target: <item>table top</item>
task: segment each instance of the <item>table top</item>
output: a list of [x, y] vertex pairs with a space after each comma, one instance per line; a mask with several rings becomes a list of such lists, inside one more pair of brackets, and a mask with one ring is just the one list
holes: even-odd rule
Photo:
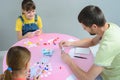
[[[78, 38], [68, 35], [64, 34], [54, 33], [44, 33], [39, 36], [35, 36], [32, 38], [27, 38], [17, 42], [12, 46], [23, 46], [27, 48], [31, 51], [31, 61], [30, 59], [31, 65], [31, 75], [29, 76], [38, 75], [40, 74], [42, 80], [73, 80], [77, 80], [77, 79], [71, 71], [69, 67], [61, 60], [61, 51], [58, 44], [61, 40], [65, 40], [72, 41], [78, 40]], [[88, 48], [80, 48], [80, 49], [72, 47], [65, 47], [65, 52], [69, 53], [69, 54], [71, 57], [79, 67], [85, 71], [88, 71], [91, 66], [92, 66], [93, 62], [93, 56], [91, 50]], [[7, 67], [6, 64], [6, 55], [4, 56], [3, 65], [3, 71], [5, 71]], [[84, 58], [74, 57], [75, 52], [78, 56], [85, 57], [85, 60]], [[79, 54], [79, 53], [81, 49], [82, 54]], [[40, 69], [39, 71], [37, 70]]]

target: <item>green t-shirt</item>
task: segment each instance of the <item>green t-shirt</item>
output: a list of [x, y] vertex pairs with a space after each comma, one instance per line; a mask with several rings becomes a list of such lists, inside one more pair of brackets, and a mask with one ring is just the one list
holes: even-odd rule
[[119, 41], [120, 37], [120, 26], [119, 28], [116, 24], [110, 23], [109, 22], [110, 26], [106, 31], [105, 31], [103, 36], [100, 42], [100, 46], [96, 55], [95, 62], [95, 64], [99, 66], [103, 66], [104, 68], [103, 73], [102, 71], [101, 75], [103, 79], [104, 80], [120, 80], [120, 61], [119, 63], [120, 59], [120, 39]]

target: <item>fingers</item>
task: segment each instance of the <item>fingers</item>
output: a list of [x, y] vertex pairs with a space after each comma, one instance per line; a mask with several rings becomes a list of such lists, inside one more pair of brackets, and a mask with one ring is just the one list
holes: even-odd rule
[[34, 80], [41, 80], [40, 77], [41, 76], [34, 76]]
[[31, 32], [27, 32], [29, 33], [25, 34], [26, 37], [30, 38], [34, 36], [35, 35]]
[[42, 30], [37, 30], [36, 32], [35, 30], [35, 35], [38, 36], [42, 33]]
[[61, 49], [61, 54], [64, 54], [65, 53], [64, 49]]
[[59, 44], [60, 49], [62, 49], [65, 43], [65, 41], [61, 41]]
[[67, 46], [67, 41], [61, 41], [59, 44], [60, 50], [61, 48], [61, 54], [66, 53], [63, 51], [65, 51], [64, 47]]

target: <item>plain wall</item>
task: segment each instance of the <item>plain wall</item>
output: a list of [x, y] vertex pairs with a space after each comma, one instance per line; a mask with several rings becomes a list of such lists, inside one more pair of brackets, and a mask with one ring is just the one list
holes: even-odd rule
[[[34, 0], [34, 1], [36, 4], [37, 9], [37, 14], [41, 16], [43, 23], [43, 32], [46, 33], [61, 33], [70, 35], [75, 36], [81, 39], [87, 37], [91, 37], [87, 32], [83, 30], [81, 26], [78, 22], [77, 17], [82, 8], [88, 5], [96, 5], [100, 7], [104, 13], [106, 18], [108, 22], [113, 22], [119, 25], [120, 25], [120, 3], [119, 5], [120, 1], [118, 0], [113, 1], [107, 0]], [[21, 13], [21, 4], [22, 0], [1, 0], [0, 3], [0, 50], [6, 50], [15, 43], [17, 42], [17, 38], [15, 30], [15, 23], [17, 18]]]

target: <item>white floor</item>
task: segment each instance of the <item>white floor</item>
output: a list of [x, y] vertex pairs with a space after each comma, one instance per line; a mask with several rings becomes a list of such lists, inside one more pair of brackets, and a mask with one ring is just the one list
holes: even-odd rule
[[[2, 63], [3, 65], [3, 60], [4, 56], [7, 52], [8, 51], [0, 51], [0, 74], [3, 73], [2, 68], [3, 70]], [[95, 45], [97, 46], [91, 47], [90, 48], [94, 56], [94, 58], [98, 49], [99, 45]]]

